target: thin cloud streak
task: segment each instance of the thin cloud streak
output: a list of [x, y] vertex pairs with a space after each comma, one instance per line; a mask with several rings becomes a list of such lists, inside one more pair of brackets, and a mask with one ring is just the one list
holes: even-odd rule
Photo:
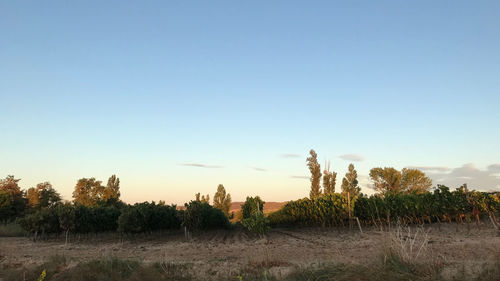
[[290, 175], [290, 178], [299, 179], [309, 179], [309, 177], [305, 176], [296, 176], [292, 175], [291, 177]]
[[357, 162], [358, 161], [363, 161], [364, 159], [365, 158], [361, 155], [357, 154], [344, 154], [339, 156], [341, 159], [351, 161]]
[[223, 168], [223, 166], [213, 165], [209, 165], [198, 163], [181, 163], [180, 166], [194, 167], [203, 168]]
[[500, 172], [500, 164], [496, 163], [498, 164], [492, 164], [487, 167], [488, 171], [495, 172]]
[[281, 154], [280, 157], [283, 158], [298, 158], [302, 156], [298, 154], [287, 153], [289, 154]]
[[406, 168], [415, 169], [416, 169], [429, 172], [444, 172], [451, 171], [452, 169], [448, 167], [440, 166], [409, 166]]
[[267, 169], [258, 167], [249, 167], [249, 168], [254, 170], [257, 171], [265, 172], [268, 171]]

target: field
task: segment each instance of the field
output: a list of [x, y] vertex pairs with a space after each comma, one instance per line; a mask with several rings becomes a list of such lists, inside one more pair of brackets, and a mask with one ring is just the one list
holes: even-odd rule
[[[395, 263], [392, 254], [402, 250], [415, 258], [417, 249], [422, 245], [422, 250], [416, 258], [405, 261], [404, 256], [396, 257], [403, 264], [403, 268], [391, 269], [394, 274], [412, 274], [424, 280], [434, 280], [437, 276], [446, 280], [470, 280], [474, 277], [485, 277], [479, 280], [500, 280], [500, 272], [494, 268], [500, 266], [500, 236], [485, 220], [481, 225], [471, 224], [429, 224], [413, 239], [417, 227], [411, 228], [411, 235], [395, 236], [397, 228], [393, 226], [391, 230], [363, 229], [363, 235], [358, 229], [338, 228], [307, 228], [291, 229], [281, 228], [273, 229], [262, 239], [242, 229], [208, 231], [194, 235], [190, 241], [186, 241], [183, 232], [172, 232], [165, 234], [140, 235], [134, 238], [121, 241], [115, 234], [80, 237], [72, 237], [69, 244], [65, 246], [63, 238], [55, 238], [35, 243], [24, 237], [0, 237], [0, 268], [4, 273], [0, 278], [19, 278], [11, 280], [23, 280], [22, 276], [27, 272], [39, 270], [56, 257], [63, 260], [53, 270], [63, 272], [95, 260], [119, 260], [140, 262], [142, 266], [157, 264], [171, 270], [173, 266], [183, 272], [175, 278], [166, 280], [289, 280], [342, 280], [342, 276], [356, 274], [357, 280], [374, 280], [383, 276], [372, 275], [389, 263]], [[399, 247], [406, 241], [415, 242], [414, 250]]]

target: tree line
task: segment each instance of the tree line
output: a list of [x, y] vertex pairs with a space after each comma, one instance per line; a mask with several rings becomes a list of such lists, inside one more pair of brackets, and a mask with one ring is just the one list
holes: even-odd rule
[[276, 226], [343, 226], [349, 224], [352, 219], [357, 218], [361, 224], [382, 227], [398, 221], [403, 224], [416, 224], [450, 222], [462, 223], [467, 222], [475, 222], [479, 223], [481, 218], [491, 219], [498, 226], [498, 215], [500, 215], [500, 192], [482, 192], [470, 190], [464, 185], [451, 192], [449, 187], [438, 185], [432, 192], [428, 191], [417, 193], [388, 193], [383, 196], [377, 195], [367, 196], [363, 194], [350, 198], [344, 193], [325, 194], [312, 198], [305, 198], [288, 202], [279, 210], [269, 215], [270, 223]]
[[[237, 218], [244, 227], [262, 236], [268, 229], [270, 225], [306, 225], [341, 226], [351, 222], [351, 218], [356, 217], [361, 224], [379, 226], [399, 220], [405, 223], [418, 223], [479, 221], [481, 217], [488, 217], [498, 223], [497, 217], [500, 213], [500, 193], [491, 193], [469, 190], [466, 185], [452, 191], [447, 187], [439, 185], [431, 192], [432, 181], [421, 171], [414, 169], [404, 169], [400, 171], [389, 167], [370, 169], [370, 176], [376, 194], [369, 196], [362, 194], [354, 165], [350, 164], [347, 172], [343, 178], [340, 192], [336, 192], [337, 173], [331, 170], [329, 162], [325, 164], [325, 169], [321, 171], [316, 152], [312, 149], [305, 162], [311, 173], [310, 197], [288, 202], [280, 210], [265, 216], [263, 210], [264, 202], [259, 196], [248, 197], [242, 206], [241, 217]], [[227, 228], [231, 226], [229, 220], [235, 215], [230, 212], [231, 196], [222, 184], [218, 185], [217, 190], [211, 200], [209, 195], [195, 194], [195, 198], [180, 208], [175, 205], [166, 205], [164, 201], [136, 203], [132, 205], [123, 203], [120, 199], [120, 179], [113, 174], [108, 180], [106, 185], [94, 178], [83, 178], [78, 180], [73, 191], [73, 200], [69, 202], [62, 202], [61, 197], [49, 182], [43, 182], [24, 191], [19, 188], [19, 180], [12, 175], [0, 180], [0, 221], [17, 221], [25, 230], [34, 235], [35, 239], [40, 235], [65, 234], [66, 238], [71, 234], [85, 234], [114, 231], [124, 235], [134, 235], [140, 233], [151, 233], [184, 228], [188, 234], [198, 231], [214, 228]]]
[[[432, 185], [431, 179], [425, 175], [425, 173], [418, 169], [404, 168], [400, 171], [390, 167], [377, 167], [371, 169], [369, 175], [372, 181], [374, 189], [378, 195], [383, 195], [403, 193], [407, 194], [414, 193], [418, 194], [429, 191]], [[312, 148], [309, 153], [310, 155], [306, 160], [307, 166], [311, 174], [310, 179], [311, 184], [310, 189], [310, 198], [312, 199], [324, 194], [334, 194], [335, 192], [337, 173], [330, 170], [330, 163], [325, 164], [326, 168], [321, 172], [321, 167], [317, 159], [317, 154]], [[357, 177], [358, 176], [353, 164], [349, 164], [347, 172], [342, 180], [340, 193], [344, 194], [348, 194], [352, 197], [359, 196], [361, 191]], [[322, 183], [323, 189], [321, 189], [321, 179]]]
[[123, 203], [120, 199], [120, 179], [114, 175], [110, 176], [106, 185], [94, 178], [83, 178], [78, 180], [73, 191], [73, 200], [69, 202], [62, 202], [60, 195], [49, 182], [41, 183], [24, 191], [19, 186], [19, 180], [10, 175], [0, 181], [0, 222], [16, 220], [27, 232], [33, 234], [35, 239], [40, 236], [65, 233], [66, 242], [70, 233], [84, 234], [115, 231], [127, 235], [177, 229], [182, 226], [191, 231], [229, 226], [231, 195], [227, 193], [223, 185], [219, 185], [213, 199], [213, 205], [210, 205], [210, 195], [200, 197], [199, 193], [195, 195], [195, 200], [185, 204], [183, 209], [178, 209], [176, 205], [166, 205], [164, 201], [138, 203], [131, 205]]

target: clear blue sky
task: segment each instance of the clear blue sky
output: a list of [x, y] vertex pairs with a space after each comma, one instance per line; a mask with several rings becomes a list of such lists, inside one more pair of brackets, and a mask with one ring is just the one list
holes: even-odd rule
[[500, 1], [257, 1], [1, 1], [0, 6], [0, 177], [12, 174], [21, 179], [21, 187], [26, 188], [47, 180], [69, 200], [77, 178], [95, 177], [104, 181], [114, 172], [121, 178], [123, 199], [128, 202], [162, 199], [175, 204], [192, 199], [197, 192], [214, 194], [218, 183], [223, 183], [236, 201], [257, 193], [269, 202], [307, 197], [309, 185], [305, 158], [310, 147], [318, 152], [320, 162], [331, 160], [333, 169], [342, 177], [352, 160], [360, 174], [364, 192], [369, 192], [368, 170], [374, 166], [420, 167], [433, 176], [434, 183], [455, 185], [463, 182], [482, 190], [500, 189]]

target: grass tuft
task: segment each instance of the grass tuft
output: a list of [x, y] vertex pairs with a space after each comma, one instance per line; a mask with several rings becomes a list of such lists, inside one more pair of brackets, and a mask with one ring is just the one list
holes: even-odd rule
[[22, 237], [27, 235], [26, 231], [23, 230], [19, 224], [15, 223], [3, 223], [5, 224], [0, 224], [0, 237]]

